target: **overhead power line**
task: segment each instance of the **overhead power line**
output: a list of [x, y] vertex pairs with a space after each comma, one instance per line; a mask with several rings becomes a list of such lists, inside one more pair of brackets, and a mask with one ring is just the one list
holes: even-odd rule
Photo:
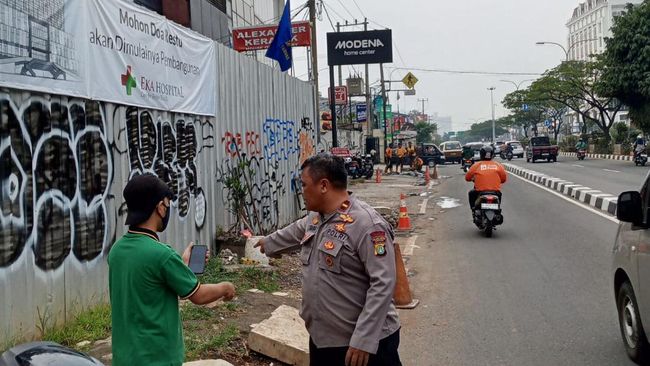
[[430, 72], [439, 73], [458, 74], [481, 75], [496, 75], [519, 76], [540, 76], [544, 74], [540, 73], [536, 73], [514, 72], [496, 72], [486, 71], [464, 70], [435, 69], [420, 68], [414, 67], [385, 67], [388, 69], [404, 70], [415, 71]]

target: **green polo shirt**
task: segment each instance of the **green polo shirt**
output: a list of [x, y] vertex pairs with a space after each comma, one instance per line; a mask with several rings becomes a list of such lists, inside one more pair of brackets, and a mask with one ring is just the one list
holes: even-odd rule
[[160, 366], [182, 365], [184, 358], [184, 346], [178, 298], [188, 298], [199, 288], [199, 282], [196, 277], [172, 247], [159, 242], [156, 234], [148, 230], [132, 228], [112, 246], [108, 257], [109, 269], [109, 287], [112, 311], [112, 348], [113, 354], [112, 365], [117, 366], [137, 365]]

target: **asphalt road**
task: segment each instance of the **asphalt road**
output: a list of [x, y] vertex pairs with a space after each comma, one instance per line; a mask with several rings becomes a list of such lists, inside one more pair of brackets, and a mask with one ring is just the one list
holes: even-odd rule
[[[462, 207], [440, 209], [432, 197], [425, 215], [411, 215], [418, 236], [416, 249], [407, 266], [416, 275], [410, 279], [415, 296], [422, 302], [416, 309], [400, 311], [403, 326], [400, 351], [404, 365], [632, 365], [625, 353], [619, 332], [611, 283], [610, 260], [617, 224], [539, 188], [513, 177], [503, 188], [505, 224], [490, 239], [484, 238], [472, 223], [466, 200], [466, 193], [470, 185], [464, 182], [457, 165], [440, 168], [442, 175], [452, 176], [437, 187], [436, 197], [444, 196], [461, 199]], [[414, 206], [420, 197], [412, 197], [409, 206]]]
[[555, 163], [541, 162], [533, 163], [526, 163], [525, 159], [514, 159], [509, 163], [528, 169], [566, 180], [608, 193], [613, 195], [617, 195], [626, 190], [638, 190], [650, 168], [650, 166], [635, 166], [633, 162], [629, 161], [621, 161], [601, 159], [592, 159], [588, 158], [583, 161], [579, 161], [574, 157], [558, 156], [558, 161]]

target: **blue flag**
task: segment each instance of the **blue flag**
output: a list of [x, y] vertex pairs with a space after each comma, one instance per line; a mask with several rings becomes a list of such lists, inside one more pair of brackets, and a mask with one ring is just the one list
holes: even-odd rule
[[292, 32], [290, 12], [290, 0], [287, 0], [275, 35], [266, 53], [266, 57], [277, 60], [280, 66], [281, 71], [285, 71], [292, 67], [292, 51], [290, 43], [292, 39]]

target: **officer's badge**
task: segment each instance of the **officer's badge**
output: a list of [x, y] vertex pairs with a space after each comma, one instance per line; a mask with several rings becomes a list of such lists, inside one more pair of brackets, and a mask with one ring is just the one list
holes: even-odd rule
[[375, 256], [384, 256], [386, 253], [386, 233], [383, 231], [378, 231], [370, 233], [371, 239], [373, 243]]
[[325, 259], [326, 264], [328, 267], [332, 267], [334, 264], [334, 262], [332, 256], [327, 255]]
[[340, 207], [340, 210], [343, 211], [347, 210], [350, 206], [350, 201], [347, 200], [343, 202]]
[[341, 214], [340, 217], [340, 219], [346, 223], [353, 223], [354, 221], [354, 219], [349, 215], [345, 214]]
[[345, 223], [341, 223], [339, 224], [335, 224], [335, 229], [336, 231], [341, 233], [345, 233], [346, 229], [345, 228]]
[[324, 248], [327, 250], [333, 250], [335, 247], [334, 243], [331, 241], [329, 241], [324, 244]]
[[318, 217], [314, 217], [312, 220], [312, 224], [315, 225], [317, 225], [319, 223], [319, 219]]

